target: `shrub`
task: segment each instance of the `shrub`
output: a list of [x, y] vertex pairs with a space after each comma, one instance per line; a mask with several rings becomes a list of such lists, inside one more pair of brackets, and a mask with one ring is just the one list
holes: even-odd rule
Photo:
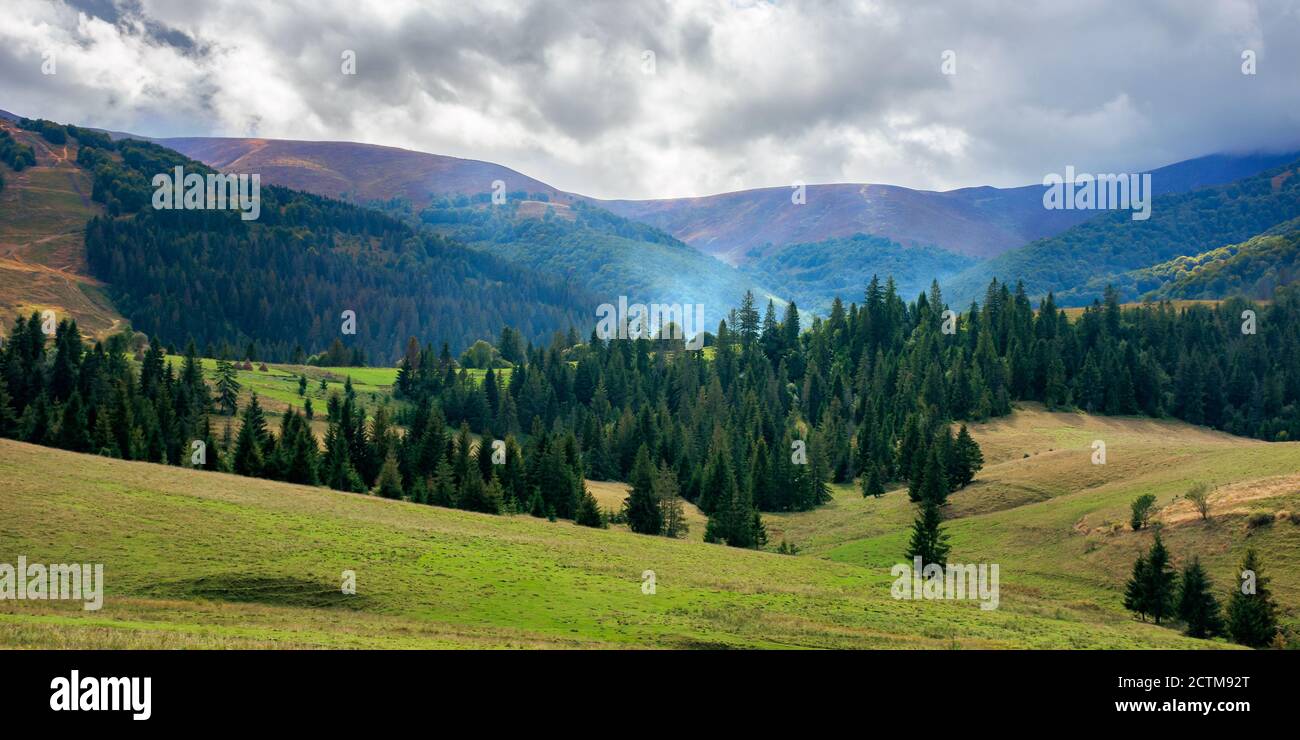
[[1197, 482], [1190, 488], [1186, 494], [1186, 498], [1191, 501], [1200, 515], [1202, 520], [1208, 520], [1208, 515], [1210, 506], [1208, 498], [1213, 489], [1210, 485], [1204, 482]]
[[1131, 509], [1130, 527], [1135, 531], [1140, 530], [1148, 524], [1156, 502], [1156, 497], [1152, 494], [1144, 494], [1132, 502]]

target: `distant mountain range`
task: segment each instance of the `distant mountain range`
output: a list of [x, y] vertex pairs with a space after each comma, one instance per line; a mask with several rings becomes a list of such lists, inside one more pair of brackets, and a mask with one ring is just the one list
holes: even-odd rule
[[[992, 257], [1042, 237], [1054, 235], [1095, 215], [1087, 211], [1043, 209], [1041, 185], [1012, 188], [974, 187], [942, 192], [917, 190], [886, 184], [808, 184], [805, 204], [792, 204], [790, 187], [772, 187], [693, 198], [645, 200], [603, 200], [561, 190], [509, 168], [492, 163], [367, 144], [262, 139], [258, 138], [155, 138], [161, 144], [218, 169], [234, 172], [259, 172], [271, 182], [319, 194], [361, 202], [405, 198], [418, 208], [444, 195], [489, 193], [497, 179], [511, 192], [544, 193], [557, 202], [585, 201], [627, 218], [653, 225], [699, 250], [733, 264], [743, 264], [770, 254], [774, 248], [793, 243], [811, 243], [861, 233], [885, 238], [906, 246], [932, 246], [976, 258]], [[1291, 161], [1295, 153], [1272, 155], [1211, 155], [1151, 170], [1154, 191], [1157, 196], [1221, 184]]]
[[[578, 282], [598, 295], [627, 294], [647, 300], [737, 300], [735, 294], [751, 288], [762, 298], [789, 299], [822, 313], [835, 295], [855, 301], [872, 274], [894, 277], [901, 294], [913, 295], [938, 278], [955, 306], [981, 297], [990, 279], [1024, 282], [1031, 297], [1053, 291], [1064, 305], [1090, 302], [1110, 281], [1122, 285], [1128, 298], [1154, 290], [1160, 270], [1136, 276], [1136, 271], [1245, 241], [1296, 215], [1292, 181], [1271, 184], [1300, 154], [1214, 154], [1151, 170], [1155, 207], [1151, 221], [1130, 221], [1128, 212], [1045, 209], [1042, 185], [1011, 188], [973, 187], [937, 193], [883, 184], [808, 184], [803, 204], [793, 203], [791, 187], [772, 187], [700, 197], [650, 200], [603, 200], [563, 190], [499, 164], [368, 144], [245, 138], [185, 137], [151, 140], [225, 172], [261, 174], [265, 182], [374, 207], [426, 223], [448, 236], [551, 277]], [[499, 181], [510, 208], [488, 215], [485, 206]]]

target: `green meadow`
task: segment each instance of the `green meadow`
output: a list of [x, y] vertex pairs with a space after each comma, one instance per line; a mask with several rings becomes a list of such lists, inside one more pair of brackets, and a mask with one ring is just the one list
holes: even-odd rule
[[[1273, 444], [1235, 438], [1179, 423], [1052, 413], [1030, 406], [1010, 417], [974, 429], [990, 460], [974, 484], [954, 494], [945, 516], [955, 562], [999, 564], [1000, 608], [982, 611], [975, 601], [913, 601], [892, 599], [890, 567], [900, 561], [912, 515], [904, 490], [864, 500], [855, 487], [837, 486], [834, 502], [813, 512], [765, 516], [773, 548], [782, 538], [800, 545], [794, 556], [632, 534], [619, 528], [597, 530], [525, 516], [492, 516], [261, 480], [83, 455], [0, 440], [0, 562], [102, 562], [105, 567], [105, 606], [93, 613], [72, 602], [0, 600], [0, 646], [54, 648], [421, 647], [808, 648], [1232, 648], [1225, 642], [1188, 639], [1172, 628], [1134, 621], [1120, 606], [1123, 578], [1151, 534], [1126, 529], [1128, 503], [1142, 492], [1157, 494], [1163, 531], [1177, 562], [1198, 554], [1225, 595], [1244, 547], [1259, 549], [1288, 624], [1294, 627], [1300, 584], [1293, 570], [1300, 530], [1288, 517], [1251, 530], [1245, 520], [1252, 513], [1296, 510], [1300, 443]], [[1208, 523], [1192, 515], [1181, 493], [1197, 478], [1219, 483]], [[1107, 465], [1090, 463], [1092, 439], [1107, 440]], [[356, 594], [342, 593], [343, 571], [355, 572]], [[601, 504], [617, 503], [617, 490], [605, 484]]]

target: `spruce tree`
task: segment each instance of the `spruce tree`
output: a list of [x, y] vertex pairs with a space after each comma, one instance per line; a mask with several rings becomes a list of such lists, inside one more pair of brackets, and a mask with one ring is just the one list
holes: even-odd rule
[[1149, 568], [1146, 554], [1139, 554], [1134, 564], [1130, 578], [1125, 587], [1125, 594], [1123, 603], [1126, 609], [1138, 615], [1139, 619], [1145, 621], [1148, 610], [1149, 599], [1147, 593], [1149, 578], [1148, 574]]
[[922, 501], [932, 502], [937, 506], [943, 506], [947, 501], [949, 490], [946, 466], [942, 458], [942, 445], [936, 444], [930, 448], [923, 478], [919, 492]]
[[547, 514], [547, 508], [539, 488], [534, 487], [528, 502], [528, 510], [531, 516], [539, 518], [544, 518]]
[[963, 423], [955, 440], [953, 453], [954, 455], [955, 485], [960, 488], [965, 488], [982, 468], [984, 462], [981, 449], [969, 433], [967, 427]]
[[950, 547], [946, 533], [941, 528], [941, 518], [937, 502], [931, 499], [925, 499], [920, 503], [918, 515], [914, 522], [908, 547], [904, 556], [909, 563], [916, 557], [920, 557], [923, 567], [932, 563], [941, 566], [946, 566]]
[[1223, 633], [1224, 625], [1220, 612], [1220, 604], [1212, 594], [1212, 587], [1208, 580], [1207, 575], [1198, 558], [1194, 557], [1185, 567], [1180, 580], [1181, 584], [1176, 610], [1178, 618], [1186, 624], [1186, 635], [1196, 638], [1206, 638], [1218, 636]]
[[872, 463], [868, 468], [862, 479], [862, 492], [864, 497], [870, 496], [878, 498], [884, 495], [886, 491], [883, 483], [880, 477], [879, 468]]
[[448, 460], [442, 459], [437, 465], [434, 476], [432, 489], [430, 493], [430, 504], [450, 508], [455, 508], [457, 504], [457, 493], [455, 484], [453, 468]]
[[584, 486], [583, 491], [575, 517], [575, 521], [578, 525], [596, 528], [603, 528], [607, 526], [605, 519], [594, 496]]
[[499, 513], [500, 501], [499, 483], [496, 487], [496, 497], [475, 469], [471, 469], [462, 482], [457, 497], [457, 507], [463, 510], [495, 514]]
[[1277, 606], [1268, 587], [1269, 579], [1262, 574], [1256, 551], [1249, 548], [1240, 567], [1241, 577], [1231, 595], [1227, 607], [1227, 631], [1233, 641], [1243, 645], [1258, 648], [1267, 646], [1277, 633]]
[[237, 409], [237, 401], [241, 386], [237, 379], [237, 373], [232, 363], [223, 359], [217, 361], [217, 380], [216, 384], [217, 396], [216, 401], [223, 414], [234, 415]]
[[664, 522], [662, 535], [675, 538], [683, 536], [688, 530], [688, 526], [685, 521], [683, 502], [679, 495], [679, 488], [677, 477], [666, 464], [661, 463], [658, 469], [655, 480], [655, 493]]
[[631, 474], [631, 489], [624, 505], [629, 528], [635, 533], [657, 535], [661, 533], [663, 525], [663, 516], [655, 490], [655, 473], [650, 461], [647, 447], [643, 444], [637, 452]]
[[387, 455], [381, 468], [374, 493], [382, 497], [392, 499], [400, 499], [403, 495], [402, 479], [395, 453], [390, 450]]
[[1152, 547], [1147, 556], [1146, 573], [1147, 581], [1144, 589], [1146, 613], [1152, 617], [1157, 625], [1162, 619], [1173, 615], [1177, 581], [1177, 574], [1169, 563], [1169, 555], [1157, 531]]
[[86, 451], [90, 443], [90, 432], [87, 426], [87, 415], [84, 408], [80, 392], [73, 390], [62, 410], [62, 417], [58, 437], [58, 446], [64, 449], [80, 452]]
[[0, 375], [0, 437], [12, 438], [17, 433], [18, 421], [12, 406], [12, 398], [9, 393], [6, 379]]
[[255, 394], [245, 409], [233, 456], [233, 469], [235, 473], [248, 476], [261, 476], [264, 462], [260, 430], [264, 434], [264, 420]]

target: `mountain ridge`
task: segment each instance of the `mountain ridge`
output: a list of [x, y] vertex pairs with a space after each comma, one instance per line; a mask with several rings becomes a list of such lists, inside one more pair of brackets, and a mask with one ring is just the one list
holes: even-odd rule
[[[544, 193], [556, 203], [584, 201], [620, 216], [652, 225], [705, 253], [737, 266], [761, 258], [788, 244], [811, 243], [860, 233], [883, 237], [906, 246], [931, 246], [978, 259], [993, 257], [1034, 240], [1057, 234], [1096, 215], [1088, 211], [1044, 209], [1040, 184], [1003, 188], [981, 185], [942, 191], [921, 190], [880, 183], [807, 184], [805, 204], [792, 204], [790, 186], [773, 186], [684, 198], [636, 199], [603, 199], [563, 190], [501, 164], [382, 145], [348, 142], [226, 137], [155, 138], [157, 142], [218, 169], [250, 173], [257, 168], [269, 181], [322, 195], [365, 201], [406, 198], [418, 209], [440, 195], [488, 193], [499, 179], [507, 192]], [[1226, 183], [1299, 156], [1291, 153], [1211, 154], [1151, 169], [1155, 195]]]

